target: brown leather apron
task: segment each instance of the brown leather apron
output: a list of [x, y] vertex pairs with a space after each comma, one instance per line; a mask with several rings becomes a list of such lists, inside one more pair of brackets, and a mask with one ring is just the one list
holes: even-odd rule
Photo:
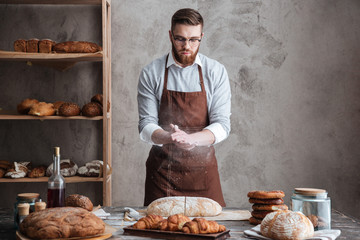
[[[220, 205], [225, 206], [225, 202], [222, 193], [214, 147], [196, 147], [189, 151], [180, 149], [173, 144], [166, 144], [161, 147], [153, 145], [146, 163], [146, 171], [145, 194], [144, 206], [148, 205], [153, 201], [159, 198], [169, 196], [193, 196], [210, 198], [218, 202]], [[165, 66], [165, 71], [164, 84], [159, 113], [159, 125], [165, 130], [169, 131], [169, 125], [172, 123], [178, 125], [180, 129], [188, 133], [198, 132], [204, 129], [209, 123], [207, 107], [207, 101], [201, 68], [202, 67], [198, 66], [199, 75], [201, 87], [201, 92], [180, 92], [167, 90], [168, 70], [166, 66], [168, 58], [167, 56]], [[195, 78], [194, 81], [199, 81]]]

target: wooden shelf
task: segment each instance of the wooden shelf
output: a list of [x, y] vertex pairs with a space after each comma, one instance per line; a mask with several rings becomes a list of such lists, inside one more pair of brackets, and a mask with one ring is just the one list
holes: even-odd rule
[[83, 61], [94, 62], [99, 62], [103, 61], [103, 52], [91, 53], [30, 53], [24, 52], [6, 51], [0, 50], [0, 61], [28, 61], [33, 62], [37, 61], [58, 62], [79, 62]]
[[[32, 182], [48, 182], [48, 177], [32, 178], [24, 177], [26, 178], [11, 179], [13, 178], [0, 178], [0, 183], [14, 183], [19, 182], [17, 183]], [[89, 182], [102, 182], [103, 180], [103, 178], [91, 177], [84, 177], [75, 176], [71, 177], [64, 177], [66, 183], [70, 183]]]
[[56, 5], [60, 4], [69, 5], [78, 5], [76, 4], [83, 5], [100, 5], [102, 4], [102, 0], [0, 0], [0, 4], [54, 4]]
[[2, 110], [0, 108], [0, 120], [102, 120], [103, 118], [103, 116], [90, 117], [82, 116], [73, 116], [69, 117], [59, 116], [42, 116], [42, 117], [30, 115], [21, 115], [14, 111], [10, 111]]

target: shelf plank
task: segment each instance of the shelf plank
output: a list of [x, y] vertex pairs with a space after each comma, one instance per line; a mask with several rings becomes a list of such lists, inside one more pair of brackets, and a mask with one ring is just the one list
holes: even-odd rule
[[33, 62], [37, 61], [44, 62], [44, 61], [48, 62], [52, 61], [59, 62], [79, 62], [83, 61], [94, 62], [99, 62], [103, 61], [103, 55], [102, 51], [95, 53], [30, 53], [24, 52], [6, 51], [0, 50], [0, 61], [28, 61]]
[[1, 110], [0, 108], [0, 120], [102, 120], [103, 118], [103, 116], [90, 117], [82, 116], [73, 116], [69, 117], [59, 116], [41, 116], [43, 117], [28, 115], [21, 115], [15, 112], [16, 111], [11, 111]]
[[59, 5], [63, 4], [64, 5], [100, 5], [102, 4], [102, 0], [0, 0], [0, 4], [44, 4]]
[[[10, 178], [0, 178], [0, 183], [13, 183], [36, 182], [48, 182], [48, 177], [32, 178], [25, 177], [25, 178], [12, 179]], [[84, 177], [75, 176], [71, 177], [64, 177], [66, 183], [70, 183], [89, 182], [102, 182], [103, 180], [103, 178], [91, 177]]]

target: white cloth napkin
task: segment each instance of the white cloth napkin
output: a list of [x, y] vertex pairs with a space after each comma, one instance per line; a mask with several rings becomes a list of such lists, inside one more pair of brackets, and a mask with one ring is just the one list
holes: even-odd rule
[[[331, 230], [322, 230], [316, 231], [314, 232], [314, 236], [310, 238], [305, 239], [308, 240], [333, 240], [340, 236], [341, 232], [340, 230], [333, 229]], [[272, 239], [263, 236], [260, 231], [260, 224], [255, 227], [249, 230], [245, 230], [244, 233], [246, 236], [246, 237], [254, 239], [261, 239], [270, 240]]]
[[100, 218], [106, 218], [106, 217], [111, 215], [112, 214], [105, 212], [103, 209], [99, 208], [101, 209], [96, 209], [98, 210], [91, 212]]

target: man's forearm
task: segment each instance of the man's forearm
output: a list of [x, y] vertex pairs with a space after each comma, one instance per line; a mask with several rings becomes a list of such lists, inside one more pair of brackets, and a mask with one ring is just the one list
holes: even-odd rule
[[207, 146], [213, 144], [215, 141], [215, 137], [213, 133], [209, 130], [205, 129], [201, 131], [189, 135], [194, 139], [196, 145], [199, 146]]
[[151, 136], [152, 141], [156, 144], [167, 144], [172, 142], [171, 135], [172, 134], [162, 129], [156, 129]]

